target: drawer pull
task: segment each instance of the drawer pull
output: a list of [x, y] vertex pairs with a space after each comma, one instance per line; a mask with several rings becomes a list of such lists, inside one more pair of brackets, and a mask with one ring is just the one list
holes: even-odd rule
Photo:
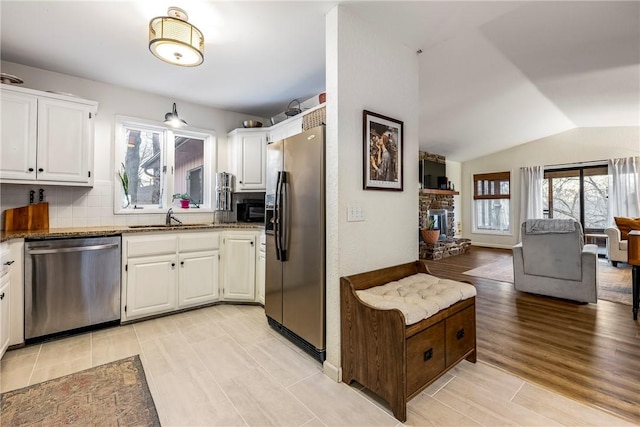
[[464, 329], [465, 328], [463, 328], [458, 331], [457, 331], [456, 335], [456, 339], [459, 340], [463, 338], [465, 334]]
[[425, 361], [426, 361], [430, 360], [433, 356], [433, 348], [429, 348], [428, 350], [424, 352], [423, 359]]
[[13, 260], [11, 260], [6, 262], [3, 264], [8, 266], [11, 265], [16, 261]]

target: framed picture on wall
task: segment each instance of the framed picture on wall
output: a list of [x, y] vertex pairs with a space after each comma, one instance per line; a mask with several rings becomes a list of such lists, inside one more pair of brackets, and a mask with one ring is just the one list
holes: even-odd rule
[[363, 110], [363, 138], [364, 142], [363, 167], [364, 174], [363, 181], [363, 189], [368, 190], [380, 190], [403, 191], [403, 122], [383, 115]]

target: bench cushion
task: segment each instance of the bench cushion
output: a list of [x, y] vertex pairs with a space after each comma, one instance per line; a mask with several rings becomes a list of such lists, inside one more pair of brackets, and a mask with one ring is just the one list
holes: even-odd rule
[[432, 316], [441, 310], [449, 307], [459, 301], [476, 296], [476, 290], [474, 286], [466, 283], [440, 278], [424, 273], [419, 273], [386, 284], [355, 292], [363, 302], [379, 309], [399, 309], [404, 315], [406, 324], [410, 325]]

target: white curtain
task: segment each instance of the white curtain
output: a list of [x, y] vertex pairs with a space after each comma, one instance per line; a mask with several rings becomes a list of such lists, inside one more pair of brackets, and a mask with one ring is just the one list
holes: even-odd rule
[[543, 191], [544, 169], [542, 166], [532, 166], [530, 167], [524, 167], [520, 169], [520, 220], [517, 225], [517, 232], [518, 240], [521, 241], [521, 224], [528, 219], [538, 219], [543, 218]]
[[628, 158], [610, 159], [608, 163], [609, 187], [609, 201], [608, 218], [610, 226], [615, 226], [614, 217], [626, 217], [633, 218], [640, 217], [640, 157], [630, 157]]

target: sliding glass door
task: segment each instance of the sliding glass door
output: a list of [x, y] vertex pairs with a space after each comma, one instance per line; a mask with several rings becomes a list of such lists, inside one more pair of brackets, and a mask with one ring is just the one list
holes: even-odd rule
[[[580, 167], [545, 171], [543, 187], [544, 195], [543, 202], [545, 217], [550, 218], [569, 218], [577, 220], [582, 224], [585, 234], [602, 234], [606, 226], [607, 216], [608, 179], [607, 166]], [[605, 245], [604, 239], [598, 239], [594, 238], [593, 242], [599, 245]]]

